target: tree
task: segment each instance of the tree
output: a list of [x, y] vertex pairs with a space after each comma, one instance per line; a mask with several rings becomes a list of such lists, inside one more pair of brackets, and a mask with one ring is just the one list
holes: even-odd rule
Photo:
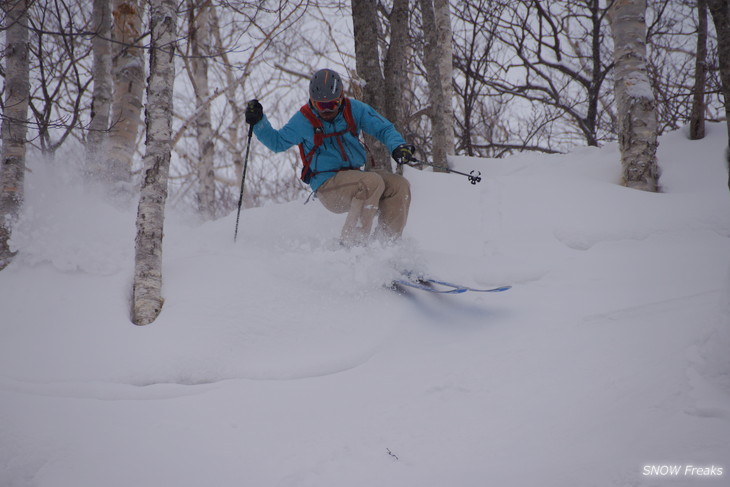
[[717, 34], [720, 69], [720, 77], [722, 81], [722, 89], [723, 93], [728, 135], [728, 146], [726, 154], [729, 172], [728, 185], [730, 189], [730, 0], [707, 0], [708, 6], [711, 13]]
[[614, 41], [615, 85], [619, 132], [619, 143], [623, 173], [623, 182], [627, 187], [656, 192], [658, 188], [659, 169], [657, 164], [656, 153], [658, 144], [657, 135], [656, 102], [647, 73], [646, 60], [646, 0], [616, 0], [609, 11], [609, 15]]
[[389, 42], [384, 61], [384, 70], [385, 117], [392, 121], [401, 134], [407, 136], [407, 116], [405, 103], [406, 91], [405, 87], [409, 84], [408, 63], [408, 55], [410, 50], [410, 23], [409, 0], [394, 0], [392, 8], [388, 17], [389, 21]]
[[[593, 146], [613, 135], [610, 93], [604, 84], [612, 68], [607, 40], [610, 35], [605, 20], [606, 11], [599, 0], [566, 0], [559, 2], [547, 2], [536, 0], [500, 0], [501, 13], [495, 33], [501, 49], [505, 48], [510, 52], [501, 54], [501, 72], [484, 81], [496, 92], [517, 102], [526, 100], [530, 109], [539, 111], [527, 123], [526, 134], [521, 136], [531, 145], [537, 147], [531, 140], [533, 127], [552, 127], [563, 125], [560, 144], [567, 148], [575, 144], [575, 137], [581, 137], [586, 145]], [[552, 143], [541, 148], [549, 153], [554, 148]]]
[[[261, 98], [268, 114], [274, 114], [279, 103], [283, 106], [288, 102], [279, 90], [291, 87], [292, 81], [283, 79], [282, 70], [269, 68], [280, 62], [288, 66], [287, 56], [301, 53], [301, 16], [306, 12], [307, 0], [289, 0], [278, 4], [275, 10], [262, 4], [240, 3], [214, 4], [205, 0], [195, 1], [191, 4], [195, 10], [186, 9], [186, 23], [181, 25], [180, 58], [188, 76], [186, 82], [179, 80], [174, 117], [173, 156], [170, 177], [171, 204], [192, 208], [205, 219], [225, 214], [236, 207], [239, 194], [248, 127], [245, 123], [243, 113], [246, 101], [253, 97]], [[254, 143], [246, 179], [245, 206], [253, 206], [265, 201], [289, 201], [302, 194], [302, 184], [293, 176], [295, 172], [288, 161], [269, 155], [265, 161], [256, 157], [257, 147]], [[206, 36], [197, 26], [202, 20], [203, 8], [209, 19], [205, 24], [210, 30]], [[209, 39], [205, 54], [201, 42], [203, 38]], [[207, 73], [208, 94], [199, 88], [205, 86]], [[207, 200], [211, 206], [205, 211], [206, 204], [200, 204]], [[295, 38], [300, 42], [286, 45]], [[321, 26], [317, 25], [317, 34], [321, 33]]]
[[5, 92], [2, 125], [2, 166], [0, 166], [0, 271], [11, 262], [14, 255], [10, 248], [9, 239], [23, 203], [27, 124], [30, 88], [29, 75], [29, 54], [27, 15], [28, 5], [26, 0], [10, 0], [3, 5], [4, 21], [3, 27], [6, 31], [6, 43], [4, 55], [5, 63]]
[[[407, 110], [405, 105], [406, 91], [405, 87], [408, 83], [408, 65], [410, 17], [408, 0], [394, 0], [390, 9], [381, 4], [376, 9], [371, 0], [352, 0], [352, 12], [356, 71], [353, 75], [353, 92], [391, 121], [403, 135], [407, 132]], [[373, 158], [373, 167], [392, 171], [391, 158], [390, 153], [372, 137], [366, 135], [366, 144]]]
[[195, 96], [196, 116], [194, 121], [198, 150], [196, 159], [198, 184], [197, 193], [197, 208], [200, 215], [206, 220], [213, 220], [215, 216], [215, 197], [214, 146], [211, 116], [209, 77], [208, 69], [209, 57], [213, 54], [210, 24], [210, 14], [211, 6], [208, 0], [188, 0], [188, 36], [189, 56], [185, 57], [189, 75]]
[[[659, 134], [672, 130], [676, 130], [690, 123], [690, 131], [699, 127], [700, 120], [716, 118], [717, 104], [706, 100], [713, 95], [714, 87], [707, 82], [715, 81], [707, 76], [714, 73], [706, 69], [710, 65], [706, 62], [714, 57], [714, 46], [710, 45], [708, 51], [706, 13], [703, 15], [702, 0], [647, 0], [647, 66], [655, 98]], [[707, 56], [706, 52], [713, 52], [713, 56]]]
[[29, 106], [37, 133], [30, 137], [33, 146], [39, 148], [45, 160], [53, 160], [58, 149], [76, 134], [81, 126], [84, 102], [87, 98], [91, 80], [85, 62], [91, 53], [90, 43], [82, 42], [83, 34], [87, 31], [90, 20], [91, 9], [80, 0], [61, 0], [53, 2], [28, 2], [29, 56], [31, 83]]
[[146, 121], [146, 147], [143, 180], [137, 214], [137, 231], [135, 253], [135, 271], [133, 288], [132, 321], [138, 325], [145, 325], [154, 321], [161, 311], [164, 300], [161, 293], [162, 281], [162, 247], [165, 205], [168, 193], [167, 187], [171, 154], [174, 71], [174, 55], [177, 30], [177, 16], [175, 0], [150, 0], [150, 75], [147, 88]]
[[690, 139], [695, 140], [703, 139], [705, 135], [705, 91], [707, 72], [707, 4], [706, 0], [697, 0], [698, 23], [697, 44], [695, 64], [695, 83], [693, 89], [693, 100], [690, 118]]
[[111, 8], [110, 0], [93, 0], [93, 36], [92, 40], [93, 62], [92, 76], [94, 85], [91, 114], [85, 148], [86, 152], [86, 171], [89, 176], [96, 178], [103, 178], [106, 166], [102, 162], [102, 150], [105, 146], [109, 127], [110, 113], [113, 89], [111, 75], [112, 58], [111, 51]]
[[[380, 23], [377, 10], [371, 0], [352, 0], [352, 14], [355, 45], [355, 56], [357, 76], [362, 80], [362, 100], [380, 113], [385, 114], [386, 101], [385, 96], [385, 80], [382, 70], [379, 43], [382, 37], [380, 33]], [[367, 145], [373, 157], [373, 167], [383, 169], [390, 169], [390, 156], [379, 144], [375, 144], [375, 139], [366, 136]]]
[[485, 101], [487, 85], [479, 79], [487, 70], [492, 61], [491, 55], [494, 39], [494, 23], [489, 20], [499, 13], [491, 9], [491, 3], [487, 0], [480, 0], [475, 6], [472, 2], [462, 1], [455, 6], [455, 17], [458, 27], [454, 29], [454, 67], [459, 77], [455, 84], [455, 90], [461, 112], [455, 119], [459, 134], [457, 150], [469, 156], [479, 155], [477, 138], [487, 139], [490, 132], [479, 118], [480, 108]]
[[144, 91], [144, 53], [141, 43], [142, 37], [142, 16], [145, 4], [140, 0], [113, 0], [113, 18], [112, 35], [113, 61], [112, 72], [114, 88], [111, 112], [111, 126], [107, 141], [108, 145], [106, 149], [108, 169], [111, 182], [117, 184], [117, 190], [123, 193], [130, 190], [127, 186], [131, 183], [132, 164], [137, 147], [137, 139], [142, 108], [142, 99]]
[[424, 64], [427, 76], [430, 104], [428, 112], [431, 122], [433, 163], [437, 166], [448, 167], [447, 154], [454, 154], [454, 113], [452, 104], [453, 92], [453, 55], [451, 19], [448, 0], [420, 0], [420, 5], [422, 17], [422, 27], [426, 42], [424, 53]]

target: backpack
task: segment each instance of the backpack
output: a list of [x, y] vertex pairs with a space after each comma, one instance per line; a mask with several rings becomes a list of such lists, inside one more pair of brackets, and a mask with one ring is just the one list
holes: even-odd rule
[[347, 124], [347, 129], [335, 133], [325, 134], [323, 130], [323, 125], [321, 119], [317, 117], [308, 103], [301, 107], [300, 111], [308, 120], [314, 128], [314, 146], [309, 152], [305, 154], [303, 143], [298, 144], [303, 165], [301, 173], [301, 180], [307, 183], [319, 172], [311, 170], [310, 167], [317, 151], [324, 142], [326, 138], [336, 137], [341, 153], [343, 162], [350, 162], [345, 150], [342, 141], [341, 136], [348, 132], [357, 138], [358, 132], [352, 113], [351, 104], [349, 98], [344, 97], [343, 100], [343, 115]]

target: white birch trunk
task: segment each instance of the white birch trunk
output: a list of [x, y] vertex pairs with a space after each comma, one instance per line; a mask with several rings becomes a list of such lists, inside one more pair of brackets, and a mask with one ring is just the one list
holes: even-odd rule
[[122, 187], [131, 182], [131, 172], [134, 155], [137, 147], [137, 139], [140, 123], [145, 82], [144, 53], [142, 47], [142, 16], [144, 8], [143, 0], [113, 0], [112, 52], [113, 56], [112, 74], [114, 87], [110, 131], [108, 135], [106, 154], [109, 174], [112, 183], [121, 183]]
[[138, 325], [145, 325], [154, 321], [161, 311], [164, 301], [161, 294], [162, 282], [162, 248], [165, 204], [168, 192], [167, 186], [171, 153], [174, 70], [174, 43], [176, 39], [176, 4], [174, 0], [150, 0], [150, 25], [151, 35], [150, 58], [150, 74], [147, 90], [146, 123], [147, 133], [143, 180], [137, 216], [137, 231], [135, 255], [135, 272], [133, 288], [132, 321]]
[[609, 13], [614, 42], [615, 88], [619, 126], [619, 142], [623, 172], [623, 184], [631, 188], [654, 192], [658, 190], [659, 169], [656, 154], [658, 144], [657, 131], [656, 102], [648, 76], [646, 64], [646, 27], [645, 22], [646, 0], [616, 0]]
[[210, 5], [207, 1], [189, 0], [188, 7], [190, 13], [189, 32], [189, 39], [192, 57], [191, 61], [191, 75], [196, 100], [197, 114], [194, 122], [198, 147], [198, 159], [197, 174], [198, 178], [197, 197], [198, 211], [205, 220], [213, 220], [215, 216], [215, 188], [213, 132], [211, 126], [211, 105], [209, 101], [210, 94], [208, 74], [208, 57], [211, 53], [210, 16]]
[[93, 63], [93, 95], [91, 117], [86, 143], [86, 172], [89, 177], [102, 180], [108, 180], [109, 176], [106, 170], [108, 166], [101, 161], [102, 150], [106, 143], [108, 133], [113, 89], [111, 75], [112, 60], [111, 41], [111, 7], [110, 0], [93, 0], [93, 24], [95, 35], [92, 39]]
[[432, 126], [433, 163], [443, 167], [448, 167], [448, 154], [453, 154], [455, 149], [454, 132], [454, 113], [452, 104], [453, 92], [452, 80], [453, 74], [453, 62], [452, 35], [449, 6], [448, 0], [420, 0], [422, 13], [424, 34], [427, 42], [424, 62], [427, 74], [430, 96], [430, 115]]
[[28, 5], [26, 0], [7, 0], [3, 6], [5, 37], [5, 48], [3, 53], [5, 73], [5, 97], [1, 132], [2, 142], [0, 174], [0, 271], [7, 266], [15, 254], [11, 251], [9, 243], [13, 227], [20, 212], [23, 203], [27, 124], [29, 101], [29, 73], [27, 11]]

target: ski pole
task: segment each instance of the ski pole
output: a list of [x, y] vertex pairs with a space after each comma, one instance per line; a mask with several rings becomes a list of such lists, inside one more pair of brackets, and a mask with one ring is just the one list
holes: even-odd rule
[[411, 166], [419, 164], [433, 167], [439, 169], [443, 169], [448, 172], [461, 175], [466, 176], [471, 184], [475, 185], [481, 181], [481, 172], [479, 171], [472, 170], [469, 174], [462, 172], [446, 167], [438, 166], [432, 163], [422, 161], [415, 159], [413, 159], [407, 164]]
[[236, 221], [234, 237], [234, 243], [236, 242], [240, 216], [241, 209], [243, 200], [245, 180], [246, 176], [247, 166], [249, 154], [253, 131], [254, 126], [250, 124], [249, 128], [247, 140], [247, 146], [245, 155], [243, 168], [241, 185]]

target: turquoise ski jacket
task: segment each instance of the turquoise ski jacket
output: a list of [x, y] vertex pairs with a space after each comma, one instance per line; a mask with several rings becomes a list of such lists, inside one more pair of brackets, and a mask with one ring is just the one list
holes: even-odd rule
[[[334, 176], [340, 169], [359, 169], [365, 165], [367, 157], [365, 149], [359, 138], [347, 132], [347, 123], [341, 110], [332, 122], [322, 120], [324, 134], [346, 131], [339, 137], [327, 137], [314, 155], [310, 168], [313, 172], [309, 185], [315, 192], [323, 182]], [[297, 111], [281, 129], [274, 129], [265, 115], [254, 127], [254, 132], [259, 140], [273, 152], [282, 152], [302, 142], [306, 154], [314, 148], [314, 127], [301, 112]], [[390, 152], [405, 141], [393, 124], [368, 105], [357, 100], [350, 99], [352, 116], [359, 133], [363, 131], [374, 137], [384, 144]]]

